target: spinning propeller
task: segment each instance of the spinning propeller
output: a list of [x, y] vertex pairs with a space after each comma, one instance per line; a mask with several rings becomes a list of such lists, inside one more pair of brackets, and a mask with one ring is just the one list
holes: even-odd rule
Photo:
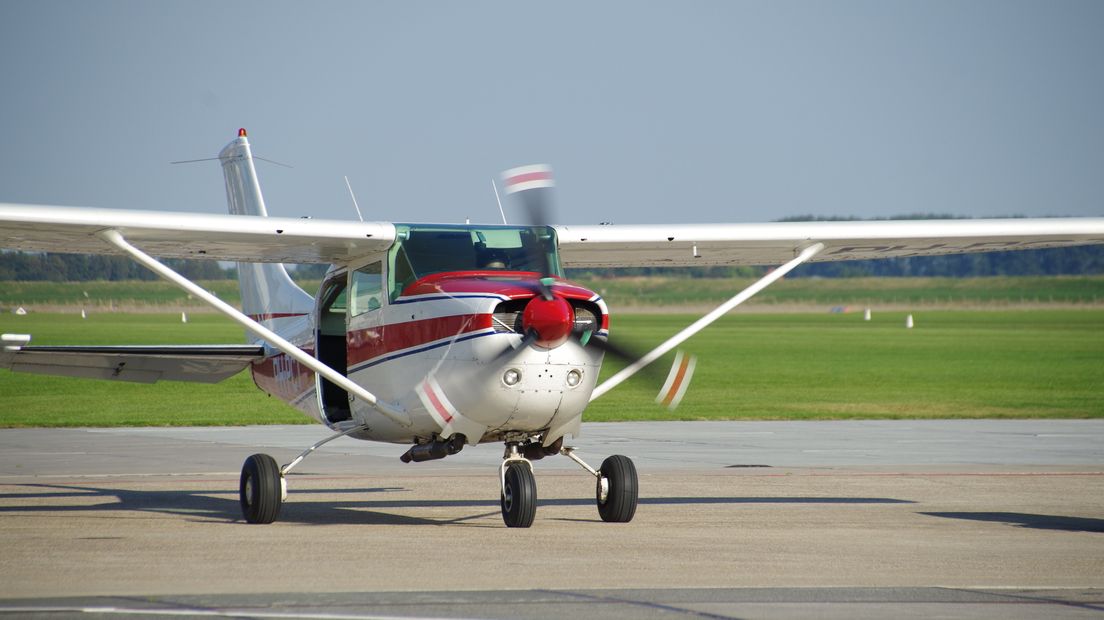
[[[573, 336], [578, 338], [582, 345], [597, 348], [631, 366], [640, 362], [645, 356], [632, 345], [614, 342], [610, 337], [595, 338], [599, 325], [582, 325], [577, 321], [571, 304], [554, 293], [553, 286], [555, 279], [546, 244], [552, 242], [551, 236], [542, 234], [552, 224], [554, 183], [551, 167], [542, 163], [509, 169], [501, 174], [506, 194], [518, 201], [527, 219], [527, 224], [538, 230], [541, 251], [538, 264], [543, 277], [537, 281], [537, 296], [533, 298], [525, 308], [522, 319], [525, 336], [517, 347], [503, 352], [500, 357], [521, 349], [534, 342], [543, 346], [557, 346]], [[673, 410], [677, 407], [688, 386], [694, 370], [696, 358], [679, 351], [656, 401]], [[647, 361], [640, 369], [649, 368]]]

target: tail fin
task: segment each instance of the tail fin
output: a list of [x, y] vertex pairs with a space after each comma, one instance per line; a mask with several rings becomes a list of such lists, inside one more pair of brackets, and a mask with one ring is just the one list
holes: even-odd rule
[[[288, 339], [309, 328], [309, 319], [315, 300], [292, 281], [283, 265], [278, 263], [255, 264], [251, 263], [238, 263], [238, 270], [243, 312]], [[257, 177], [252, 156], [245, 130], [241, 129], [237, 138], [225, 146], [219, 154], [225, 179], [229, 212], [235, 215], [268, 217]]]

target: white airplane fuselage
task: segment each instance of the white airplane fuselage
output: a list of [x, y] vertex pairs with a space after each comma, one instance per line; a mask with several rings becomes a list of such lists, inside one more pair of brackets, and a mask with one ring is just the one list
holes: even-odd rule
[[[575, 434], [596, 383], [602, 359], [602, 349], [583, 346], [576, 332], [558, 344], [529, 340], [519, 315], [538, 294], [540, 274], [525, 272], [440, 272], [415, 282], [393, 300], [382, 299], [378, 306], [360, 314], [344, 313], [341, 339], [326, 333], [326, 321], [333, 321], [334, 309], [326, 307], [325, 284], [312, 315], [264, 317], [286, 333], [290, 323], [297, 322], [301, 328], [290, 340], [312, 355], [344, 368], [349, 378], [407, 412], [413, 424], [404, 427], [325, 381], [287, 356], [277, 351], [251, 367], [257, 386], [334, 429], [350, 424], [367, 426], [352, 437], [398, 443], [444, 439], [461, 432], [470, 444], [542, 434], [546, 445], [567, 434]], [[591, 291], [559, 279], [549, 287], [554, 296], [593, 314], [596, 339], [608, 335], [608, 312], [600, 297]], [[335, 269], [324, 282], [341, 282], [344, 270]]]

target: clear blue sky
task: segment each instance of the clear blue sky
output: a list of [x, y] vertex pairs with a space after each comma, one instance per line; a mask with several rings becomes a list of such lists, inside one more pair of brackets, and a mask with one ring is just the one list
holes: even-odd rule
[[293, 170], [260, 163], [261, 180], [271, 215], [353, 218], [342, 176], [348, 174], [367, 219], [414, 221], [498, 221], [489, 179], [508, 166], [544, 162], [554, 165], [561, 223], [766, 221], [797, 214], [880, 216], [925, 211], [977, 216], [1104, 215], [1104, 1], [638, 2], [157, 2], [0, 0], [0, 201], [224, 213], [226, 200], [217, 162], [169, 166], [172, 160], [212, 157], [245, 126], [256, 154], [293, 165]]

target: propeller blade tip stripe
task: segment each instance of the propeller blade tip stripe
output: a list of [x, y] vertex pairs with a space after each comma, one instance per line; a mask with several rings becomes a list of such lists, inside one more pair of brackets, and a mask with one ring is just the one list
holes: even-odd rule
[[692, 355], [685, 355], [682, 351], [678, 351], [670, 372], [665, 383], [656, 398], [656, 402], [662, 404], [671, 410], [677, 408], [689, 386], [696, 363], [696, 357]]
[[444, 395], [435, 379], [427, 378], [418, 387], [416, 391], [426, 409], [438, 419], [444, 426], [452, 422], [456, 410]]
[[502, 173], [503, 182], [506, 193], [510, 194], [533, 189], [554, 187], [551, 167], [544, 164], [538, 164], [513, 168]]

